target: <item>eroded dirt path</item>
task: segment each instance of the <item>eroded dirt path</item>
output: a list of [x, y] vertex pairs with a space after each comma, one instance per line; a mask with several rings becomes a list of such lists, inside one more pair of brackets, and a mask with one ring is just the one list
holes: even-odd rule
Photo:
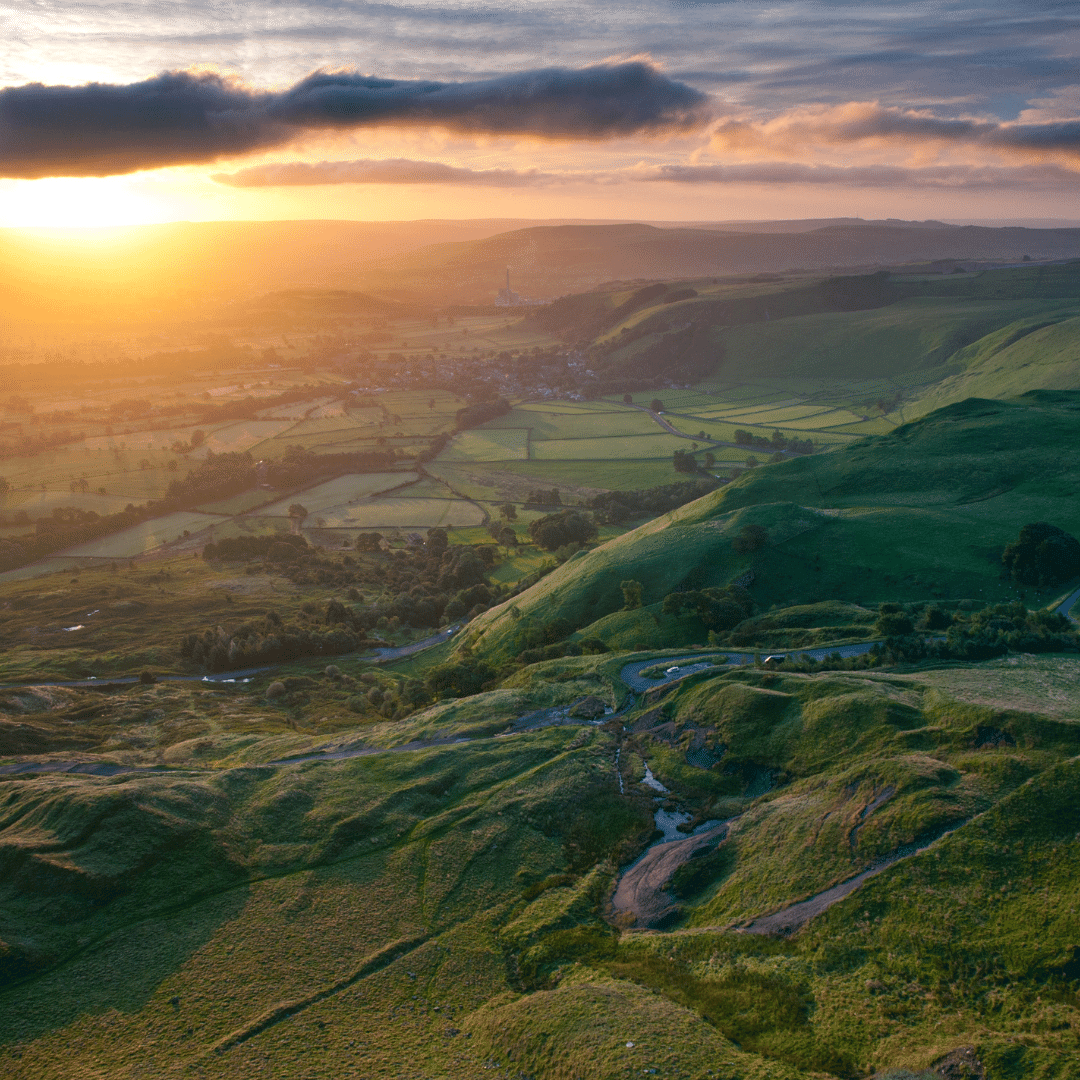
[[717, 846], [727, 835], [729, 823], [723, 822], [683, 839], [658, 843], [650, 848], [624, 871], [612, 899], [612, 915], [617, 919], [632, 915], [639, 927], [656, 927], [677, 911], [678, 905], [674, 896], [664, 889], [678, 868], [693, 858]]

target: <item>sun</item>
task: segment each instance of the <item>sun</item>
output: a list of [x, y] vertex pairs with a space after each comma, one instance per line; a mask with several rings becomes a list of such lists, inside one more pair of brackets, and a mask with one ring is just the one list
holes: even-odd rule
[[105, 178], [58, 178], [0, 181], [0, 226], [16, 228], [89, 228], [147, 224], [170, 220], [177, 215], [164, 199], [156, 198], [130, 177]]

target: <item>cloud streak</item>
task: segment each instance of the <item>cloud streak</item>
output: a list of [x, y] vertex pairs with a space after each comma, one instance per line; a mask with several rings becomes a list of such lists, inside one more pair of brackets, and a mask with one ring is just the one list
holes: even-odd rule
[[492, 169], [476, 170], [433, 161], [398, 159], [317, 162], [313, 163], [273, 163], [211, 176], [218, 183], [241, 188], [318, 186], [345, 184], [440, 185], [467, 187], [519, 188], [574, 184], [666, 183], [696, 185], [784, 185], [858, 188], [991, 191], [1005, 188], [1017, 190], [1072, 190], [1080, 180], [1080, 173], [1053, 163], [1015, 167], [982, 167], [963, 165], [916, 167], [884, 165], [841, 166], [775, 161], [726, 164], [647, 164], [613, 170], [551, 172], [538, 170]]
[[286, 144], [311, 131], [347, 131], [380, 126], [440, 128], [468, 135], [522, 135], [557, 140], [592, 140], [690, 130], [704, 121], [709, 98], [698, 90], [668, 78], [647, 63], [629, 62], [574, 69], [548, 68], [465, 82], [382, 79], [350, 72], [315, 72], [280, 94], [256, 90], [213, 73], [169, 72], [129, 85], [48, 86], [32, 84], [0, 90], [0, 177], [106, 176], [165, 166], [204, 163]]
[[829, 186], [861, 188], [952, 190], [1040, 189], [1045, 190], [1074, 189], [1080, 181], [1080, 172], [1052, 164], [1020, 167], [995, 167], [949, 166], [915, 167], [878, 165], [846, 166], [819, 165], [788, 162], [759, 162], [727, 165], [692, 165], [668, 164], [632, 170], [631, 176], [644, 181], [696, 184], [751, 184]]
[[957, 146], [1019, 154], [1080, 156], [1080, 118], [1057, 119], [1040, 123], [1022, 123], [972, 118], [944, 118], [928, 111], [883, 106], [875, 102], [851, 102], [842, 105], [795, 110], [759, 123], [728, 119], [718, 124], [713, 135], [713, 147], [718, 150], [760, 151], [778, 147], [805, 148], [807, 144], [842, 145], [858, 143]]
[[239, 188], [262, 187], [284, 187], [359, 184], [486, 186], [500, 188], [538, 187], [566, 179], [558, 174], [533, 170], [498, 169], [478, 170], [453, 166], [444, 163], [397, 158], [380, 160], [364, 160], [310, 163], [288, 162], [255, 166], [232, 173], [215, 173], [211, 178], [220, 183]]

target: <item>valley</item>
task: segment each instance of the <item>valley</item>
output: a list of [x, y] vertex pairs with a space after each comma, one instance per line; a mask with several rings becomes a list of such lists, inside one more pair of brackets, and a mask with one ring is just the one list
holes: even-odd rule
[[[940, 273], [912, 263], [845, 274], [779, 270], [601, 279], [543, 306], [500, 310], [451, 295], [420, 308], [405, 278], [438, 262], [463, 293], [503, 248], [473, 236], [447, 252], [416, 248], [382, 292], [255, 298], [226, 341], [195, 347], [184, 331], [121, 359], [10, 366], [0, 425], [0, 1068], [12, 1078], [186, 1076], [622, 1078], [1064, 1080], [1077, 1069], [1080, 815], [1080, 543], [1080, 384], [1075, 376], [1080, 263], [1057, 261]], [[575, 224], [564, 263], [582, 275], [598, 266]], [[605, 227], [589, 240], [610, 260], [624, 235]]]

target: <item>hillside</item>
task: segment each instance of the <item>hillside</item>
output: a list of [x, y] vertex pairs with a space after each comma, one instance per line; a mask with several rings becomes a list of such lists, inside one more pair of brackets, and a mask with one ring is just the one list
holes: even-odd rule
[[[349, 717], [356, 684], [391, 685], [401, 676], [354, 657], [290, 668], [282, 698], [267, 673], [248, 684], [199, 683], [30, 689], [0, 692], [0, 866], [0, 1069], [14, 1080], [127, 1076], [150, 1067], [208, 1077], [395, 1075], [477, 1077], [496, 1071], [519, 1077], [725, 1076], [737, 1080], [854, 1080], [858, 1077], [970, 1078], [1064, 1080], [1077, 1066], [1076, 862], [1080, 784], [1076, 657], [1008, 657], [975, 668], [803, 675], [716, 666], [633, 699], [623, 678], [625, 656], [568, 658], [522, 668], [490, 691], [420, 709], [404, 719]], [[584, 694], [622, 712], [597, 726], [567, 715]], [[73, 603], [108, 579], [88, 574], [68, 589]]]
[[[607, 615], [620, 621], [646, 613], [615, 614], [624, 606], [620, 584], [625, 578], [641, 581], [646, 609], [677, 589], [717, 586], [751, 574], [750, 593], [761, 607], [840, 599], [871, 606], [900, 594], [909, 599], [1013, 598], [1014, 588], [1000, 578], [1000, 554], [1026, 521], [1049, 520], [1074, 533], [1080, 531], [1080, 515], [1074, 494], [1080, 487], [1080, 394], [1046, 391], [1007, 401], [970, 400], [946, 407], [883, 436], [867, 438], [829, 454], [802, 457], [749, 470], [740, 479], [684, 507], [573, 558], [527, 592], [479, 617], [470, 627], [466, 644], [481, 655], [503, 657], [520, 653], [531, 629], [562, 619], [583, 638], [614, 634], [612, 625], [589, 627]], [[765, 528], [769, 540], [760, 550], [739, 553], [733, 542], [748, 524]]]
[[596, 287], [603, 282], [725, 276], [792, 271], [813, 272], [951, 260], [986, 263], [1080, 257], [1080, 230], [956, 227], [930, 223], [850, 222], [763, 223], [759, 233], [744, 226], [613, 223], [547, 222], [490, 219], [398, 222], [323, 221], [189, 222], [95, 230], [0, 230], [0, 308], [11, 329], [29, 333], [46, 316], [51, 333], [69, 325], [111, 326], [101, 315], [107, 309], [112, 323], [139, 328], [185, 318], [203, 318], [228, 302], [282, 289], [305, 288], [357, 290], [421, 305], [492, 304], [509, 266], [514, 288], [531, 296], [552, 297]]
[[[1075, 318], [1080, 287], [1080, 262], [1050, 266], [1004, 268], [957, 274], [878, 273], [826, 278], [804, 272], [731, 278], [684, 279], [631, 286], [618, 284], [563, 298], [528, 315], [526, 322], [584, 348], [603, 388], [612, 391], [711, 380], [891, 379], [910, 398], [931, 390], [935, 383], [985, 362], [986, 357], [1027, 333]], [[1043, 369], [1020, 376], [1014, 384], [997, 380], [1011, 394], [1045, 385], [1068, 389], [1076, 385], [1065, 370], [1051, 384], [1038, 381], [1048, 373]], [[937, 405], [972, 395], [949, 385]], [[1027, 361], [1006, 355], [999, 364], [1006, 371]], [[1073, 327], [1066, 326], [1061, 341], [1068, 341]], [[989, 382], [987, 396], [1001, 396]]]
[[1080, 256], [1080, 229], [1040, 230], [974, 227], [914, 228], [883, 223], [833, 224], [803, 232], [730, 232], [719, 229], [661, 227], [639, 224], [535, 226], [473, 241], [429, 246], [377, 267], [357, 280], [362, 289], [379, 285], [396, 293], [426, 288], [443, 290], [448, 299], [466, 303], [493, 299], [494, 287], [509, 266], [516, 288], [532, 296], [554, 296], [611, 281], [672, 279], [788, 271], [798, 268], [811, 271], [857, 267], [890, 266], [942, 260], [1020, 261], [1026, 254], [1032, 259], [1060, 259]]

